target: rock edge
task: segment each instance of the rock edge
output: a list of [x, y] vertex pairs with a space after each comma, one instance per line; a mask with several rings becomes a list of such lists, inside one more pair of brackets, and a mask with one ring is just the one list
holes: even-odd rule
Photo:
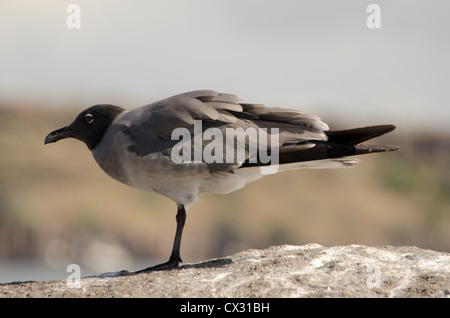
[[450, 254], [411, 246], [399, 247], [388, 246], [372, 247], [357, 245], [326, 247], [316, 244], [309, 244], [303, 246], [281, 245], [262, 250], [248, 250], [226, 257], [193, 264], [185, 264], [174, 270], [120, 276], [112, 274], [81, 278], [79, 288], [69, 285], [65, 280], [55, 281], [12, 283], [0, 285], [0, 297], [46, 297], [184, 297], [251, 297], [283, 298], [314, 297], [426, 297], [450, 298]]

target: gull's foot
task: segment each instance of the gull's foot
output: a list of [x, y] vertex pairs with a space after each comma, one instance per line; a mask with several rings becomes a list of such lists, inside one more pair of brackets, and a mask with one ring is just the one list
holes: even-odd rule
[[168, 270], [176, 268], [181, 262], [181, 260], [168, 260], [170, 261], [160, 264], [150, 267], [134, 272], [136, 274], [142, 273], [155, 271]]

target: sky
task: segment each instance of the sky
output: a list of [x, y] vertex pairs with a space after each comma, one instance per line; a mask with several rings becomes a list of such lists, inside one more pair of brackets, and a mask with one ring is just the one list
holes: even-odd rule
[[[109, 103], [132, 108], [190, 90], [207, 89], [236, 94], [245, 101], [273, 106], [294, 108], [320, 115], [327, 123], [344, 122], [354, 125], [390, 123], [401, 129], [419, 129], [450, 133], [450, 62], [450, 18], [450, 1], [426, 0], [339, 0], [163, 0], [159, 1], [79, 0], [0, 0], [0, 103], [20, 104], [31, 101], [51, 107], [72, 107], [80, 110], [94, 104]], [[367, 21], [374, 11], [366, 12], [371, 3], [379, 6], [379, 28], [369, 28]], [[70, 28], [66, 21], [73, 21], [73, 11], [66, 12], [72, 2], [80, 7], [80, 28]]]

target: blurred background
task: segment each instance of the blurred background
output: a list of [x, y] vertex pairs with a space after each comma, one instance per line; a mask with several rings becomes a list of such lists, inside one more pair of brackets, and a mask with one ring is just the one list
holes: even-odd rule
[[[290, 107], [317, 114], [333, 129], [387, 123], [396, 124], [397, 130], [376, 142], [401, 145], [402, 151], [361, 157], [362, 161], [355, 169], [297, 171], [268, 176], [230, 195], [201, 195], [199, 202], [189, 210], [181, 250], [183, 260], [188, 263], [231, 254], [249, 248], [264, 248], [278, 244], [299, 245], [313, 243], [329, 246], [349, 244], [382, 245], [411, 245], [450, 253], [450, 75], [449, 1], [432, 0], [376, 1], [380, 8], [381, 28], [369, 29], [367, 6], [375, 1], [350, 0], [332, 1], [217, 0], [163, 1], [86, 1], [0, 0], [0, 282], [53, 279], [65, 279], [68, 264], [79, 264], [82, 276], [124, 269], [135, 270], [167, 260], [175, 231], [176, 204], [164, 197], [130, 188], [115, 181], [103, 173], [84, 144], [73, 139], [43, 147], [43, 140], [50, 131], [69, 124], [80, 111], [94, 104], [107, 103], [133, 108], [186, 91], [204, 89], [236, 94], [246, 101], [281, 107]], [[80, 6], [80, 28], [69, 28], [66, 21], [73, 14], [65, 10], [73, 2]]]

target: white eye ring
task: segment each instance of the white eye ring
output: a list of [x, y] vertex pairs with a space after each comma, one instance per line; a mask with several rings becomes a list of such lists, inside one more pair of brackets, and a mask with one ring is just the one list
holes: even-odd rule
[[84, 118], [87, 123], [90, 124], [94, 121], [94, 117], [93, 115], [88, 113], [89, 114], [86, 114]]

